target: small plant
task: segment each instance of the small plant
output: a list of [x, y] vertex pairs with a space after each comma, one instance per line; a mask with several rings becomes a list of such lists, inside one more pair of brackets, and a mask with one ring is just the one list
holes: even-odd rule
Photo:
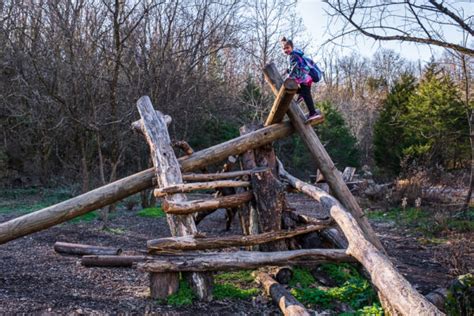
[[152, 208], [147, 208], [143, 209], [138, 212], [137, 213], [138, 216], [152, 218], [158, 218], [165, 217], [166, 215], [164, 211], [163, 211], [161, 207], [154, 207]]
[[96, 211], [93, 211], [77, 217], [73, 219], [72, 219], [69, 221], [73, 223], [84, 222], [90, 222], [98, 218], [99, 216]]
[[261, 291], [257, 288], [253, 287], [254, 280], [254, 276], [252, 276], [252, 271], [246, 271], [229, 272], [225, 273], [221, 273], [215, 276], [216, 283], [214, 287], [213, 294], [216, 299], [232, 298], [235, 299], [249, 299], [257, 295]]
[[167, 303], [168, 305], [177, 306], [185, 306], [190, 305], [192, 304], [194, 299], [195, 299], [195, 295], [192, 290], [188, 283], [183, 279], [181, 279], [179, 283], [179, 288], [178, 292], [167, 297]]

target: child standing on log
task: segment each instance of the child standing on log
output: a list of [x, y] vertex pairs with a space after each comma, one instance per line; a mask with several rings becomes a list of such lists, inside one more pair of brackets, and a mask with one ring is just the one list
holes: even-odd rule
[[306, 118], [306, 123], [317, 120], [323, 120], [324, 117], [320, 110], [315, 108], [311, 93], [311, 87], [313, 80], [310, 74], [310, 67], [307, 62], [302, 51], [298, 49], [294, 49], [293, 43], [291, 40], [287, 40], [285, 36], [280, 39], [283, 51], [287, 55], [288, 65], [287, 73], [289, 78], [295, 79], [299, 86], [297, 93], [299, 94], [297, 101], [298, 103], [304, 100], [309, 112]]

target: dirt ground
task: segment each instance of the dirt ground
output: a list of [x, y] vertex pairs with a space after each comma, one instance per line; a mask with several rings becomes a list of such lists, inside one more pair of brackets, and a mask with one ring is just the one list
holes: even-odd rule
[[[258, 297], [254, 301], [232, 300], [214, 301], [210, 303], [197, 302], [187, 308], [178, 308], [159, 304], [148, 298], [148, 276], [133, 269], [105, 268], [86, 268], [80, 265], [78, 258], [61, 256], [53, 251], [53, 243], [60, 241], [107, 246], [120, 246], [125, 252], [142, 251], [146, 249], [146, 240], [158, 237], [170, 236], [165, 218], [153, 219], [137, 216], [135, 211], [119, 209], [111, 219], [110, 227], [115, 228], [114, 232], [101, 230], [101, 223], [98, 219], [91, 222], [67, 223], [0, 245], [0, 314], [10, 313], [59, 314], [120, 314], [124, 313], [143, 314], [178, 315], [278, 315], [279, 311], [271, 301], [264, 297]], [[425, 294], [438, 287], [446, 285], [450, 278], [445, 267], [436, 262], [434, 255], [437, 246], [421, 245], [415, 237], [387, 222], [373, 222], [374, 228], [385, 246], [395, 265], [420, 292]], [[225, 212], [220, 210], [202, 221], [197, 228], [209, 235], [218, 235], [240, 233], [236, 219], [230, 232], [224, 232], [225, 222]], [[302, 195], [294, 194], [289, 196], [293, 207], [299, 212], [316, 214], [317, 208], [312, 200], [308, 199]], [[16, 217], [17, 213], [0, 214], [0, 222]]]

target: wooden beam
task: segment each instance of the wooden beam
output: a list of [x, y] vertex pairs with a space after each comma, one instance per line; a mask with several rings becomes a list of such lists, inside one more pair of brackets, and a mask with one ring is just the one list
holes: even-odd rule
[[154, 192], [155, 197], [163, 197], [170, 194], [191, 192], [198, 190], [205, 190], [221, 188], [249, 187], [251, 182], [247, 181], [225, 180], [219, 180], [221, 181], [205, 182], [200, 182], [181, 184], [160, 188], [155, 189]]
[[332, 216], [344, 233], [349, 243], [346, 253], [353, 256], [366, 268], [370, 275], [373, 283], [392, 308], [404, 315], [444, 315], [432, 304], [423, 296], [415, 290], [407, 280], [398, 272], [385, 254], [368, 241], [355, 218], [335, 199], [324, 191], [319, 189], [296, 178], [287, 172], [281, 167], [279, 171], [282, 177], [288, 180], [293, 187], [315, 199], [321, 203], [325, 209], [329, 209]]
[[298, 85], [294, 79], [287, 78], [283, 83], [276, 97], [271, 110], [264, 125], [267, 126], [272, 124], [281, 122], [289, 108], [291, 102], [298, 89]]
[[73, 243], [59, 242], [54, 243], [54, 250], [59, 253], [63, 254], [76, 255], [82, 256], [85, 255], [119, 255], [123, 252], [121, 248], [111, 247], [106, 247], [89, 245]]
[[268, 274], [260, 271], [257, 275], [256, 279], [264, 288], [266, 294], [272, 297], [273, 301], [278, 305], [284, 316], [309, 316], [310, 314], [306, 309], [303, 304], [299, 302], [291, 295], [289, 291], [285, 289], [282, 285], [277, 282]]
[[162, 204], [163, 210], [168, 214], [183, 215], [190, 214], [203, 211], [212, 210], [220, 208], [226, 208], [235, 207], [252, 200], [253, 196], [252, 191], [246, 191], [241, 193], [236, 194], [207, 200], [177, 201], [165, 199]]
[[[159, 111], [155, 111], [149, 97], [143, 96], [137, 102], [137, 107], [141, 117], [143, 133], [150, 148], [153, 163], [158, 181], [160, 187], [167, 187], [178, 184], [183, 182], [179, 163], [174, 153], [168, 131], [164, 116]], [[173, 236], [182, 236], [195, 234], [197, 230], [193, 217], [191, 215], [185, 216], [175, 216], [167, 213], [167, 218], [170, 229]], [[151, 294], [153, 298], [163, 298], [177, 291], [177, 286], [172, 286], [169, 291], [160, 291], [167, 283], [179, 284], [179, 274], [172, 275], [164, 274], [160, 275], [150, 276], [151, 284], [150, 283]], [[198, 297], [203, 300], [212, 300], [212, 283], [204, 275], [196, 273], [189, 277]], [[182, 194], [175, 194], [168, 197], [168, 201], [178, 203], [187, 201], [186, 196]], [[170, 279], [174, 279], [171, 283]]]
[[315, 231], [321, 230], [327, 227], [327, 225], [306, 225], [308, 226], [299, 227], [293, 230], [285, 230], [268, 232], [255, 235], [249, 235], [245, 236], [239, 235], [215, 237], [197, 237], [193, 236], [173, 237], [162, 238], [148, 241], [147, 244], [148, 251], [153, 253], [158, 252], [176, 251], [179, 250], [184, 251], [197, 250], [216, 249], [233, 247], [250, 246], [289, 238]]
[[[21, 216], [0, 224], [0, 244], [48, 228], [108, 205], [153, 186], [154, 169], [151, 168], [138, 173], [116, 181], [55, 205]], [[213, 163], [226, 159], [231, 155], [238, 155], [250, 149], [259, 147], [290, 135], [295, 131], [290, 122], [283, 122], [260, 129], [254, 132], [228, 141], [194, 153], [192, 155], [180, 158], [181, 170], [185, 172], [199, 169]]]
[[[366, 216], [354, 197], [343, 180], [341, 175], [337, 170], [333, 162], [315, 132], [312, 126], [305, 124], [305, 118], [303, 113], [295, 102], [291, 102], [290, 108], [287, 113], [293, 125], [307, 146], [313, 158], [324, 176], [336, 198], [353, 214], [363, 231], [368, 240], [374, 244], [378, 249], [384, 251], [381, 243], [370, 225]], [[275, 94], [277, 94], [283, 82], [281, 77], [275, 65], [273, 63], [266, 66], [263, 71], [266, 79]]]
[[143, 263], [138, 263], [137, 268], [142, 271], [153, 272], [171, 272], [194, 271], [227, 271], [249, 269], [255, 269], [264, 266], [281, 266], [307, 264], [317, 264], [331, 262], [355, 262], [354, 258], [346, 254], [345, 250], [333, 249], [306, 249], [302, 250], [267, 252], [248, 251], [226, 252], [183, 253], [178, 255], [165, 255], [163, 254]]

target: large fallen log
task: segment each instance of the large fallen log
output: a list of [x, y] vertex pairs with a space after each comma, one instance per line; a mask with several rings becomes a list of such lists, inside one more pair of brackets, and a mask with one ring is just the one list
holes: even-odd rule
[[85, 255], [119, 255], [123, 252], [121, 248], [111, 247], [106, 247], [89, 245], [72, 243], [60, 242], [56, 242], [54, 245], [54, 250], [59, 253], [63, 254], [76, 255], [82, 256]]
[[268, 232], [255, 235], [251, 235], [243, 236], [239, 235], [216, 237], [197, 237], [193, 236], [171, 237], [162, 238], [148, 241], [147, 246], [149, 252], [172, 251], [180, 250], [184, 251], [197, 250], [216, 249], [233, 247], [248, 246], [256, 245], [278, 240], [281, 240], [323, 229], [328, 225], [308, 225], [293, 230], [285, 231], [286, 230]]
[[131, 268], [135, 264], [139, 262], [143, 262], [152, 258], [142, 255], [134, 256], [104, 255], [86, 255], [81, 258], [81, 265], [88, 267], [122, 267]]
[[309, 316], [310, 314], [306, 309], [303, 304], [299, 302], [281, 285], [277, 282], [270, 276], [266, 273], [260, 271], [257, 275], [256, 279], [264, 288], [266, 294], [271, 296], [273, 300], [279, 307], [282, 312], [284, 316]]
[[[143, 133], [150, 148], [151, 156], [158, 182], [160, 187], [167, 187], [182, 184], [182, 177], [179, 163], [174, 153], [168, 131], [164, 116], [161, 112], [155, 111], [149, 97], [143, 96], [137, 102], [137, 107], [141, 117]], [[165, 274], [150, 275], [150, 288], [152, 298], [165, 298], [178, 290], [179, 278], [179, 274]], [[191, 235], [196, 233], [197, 229], [192, 215], [184, 216], [175, 216], [168, 213], [167, 218], [168, 223], [172, 236], [178, 236]], [[212, 300], [212, 282], [209, 277], [202, 274], [194, 273], [187, 276], [191, 281], [191, 284], [200, 300]], [[167, 202], [182, 203], [187, 201], [186, 196], [182, 194], [174, 194], [167, 197]], [[176, 285], [168, 288], [167, 292], [161, 290], [171, 283]]]
[[[341, 202], [353, 215], [362, 229], [366, 238], [376, 246], [380, 250], [384, 251], [383, 247], [369, 223], [367, 218], [348, 188], [343, 179], [341, 174], [337, 170], [333, 162], [315, 132], [311, 125], [305, 124], [305, 118], [303, 113], [296, 102], [291, 102], [289, 109], [287, 113], [293, 125], [300, 135], [325, 178], [334, 194]], [[275, 65], [272, 63], [264, 67], [263, 71], [266, 79], [276, 96], [283, 82], [283, 81]]]
[[285, 171], [280, 164], [279, 172], [281, 176], [287, 180], [295, 188], [320, 202], [324, 208], [330, 210], [330, 214], [338, 224], [344, 233], [349, 243], [346, 253], [353, 256], [366, 268], [370, 275], [372, 281], [382, 295], [383, 299], [387, 301], [391, 308], [405, 315], [445, 315], [432, 304], [423, 296], [414, 289], [410, 284], [394, 267], [387, 256], [366, 239], [365, 235], [354, 218], [336, 199], [314, 186], [306, 183], [296, 178]]
[[354, 258], [346, 254], [345, 250], [333, 249], [306, 249], [304, 250], [282, 251], [272, 252], [240, 251], [228, 253], [224, 252], [187, 253], [168, 255], [163, 254], [143, 263], [138, 263], [137, 268], [142, 271], [153, 272], [160, 272], [205, 271], [229, 271], [236, 270], [253, 269], [269, 265], [276, 266], [299, 265], [310, 265], [331, 262], [355, 262]]
[[[151, 168], [98, 188], [73, 198], [46, 208], [24, 215], [0, 224], [0, 244], [42, 230], [113, 203], [153, 186], [154, 169]], [[237, 155], [246, 151], [288, 136], [295, 132], [290, 122], [284, 122], [270, 126], [194, 153], [192, 155], [180, 158], [181, 170], [187, 172], [201, 168], [213, 163], [226, 159], [229, 155]]]
[[220, 208], [226, 208], [235, 207], [243, 204], [252, 200], [253, 196], [251, 191], [244, 191], [246, 192], [239, 193], [232, 195], [206, 200], [178, 201], [172, 201], [165, 199], [162, 204], [163, 210], [168, 214], [182, 215], [205, 211], [210, 210], [214, 210]]
[[204, 182], [200, 182], [181, 184], [174, 185], [166, 187], [154, 189], [154, 193], [155, 197], [161, 197], [165, 196], [169, 194], [181, 193], [192, 192], [198, 190], [204, 190], [222, 188], [248, 187], [249, 187], [251, 183], [247, 181], [225, 180], [220, 181]]
[[272, 124], [281, 122], [283, 119], [289, 107], [292, 100], [298, 89], [298, 85], [294, 79], [287, 78], [283, 83], [276, 97], [271, 110], [264, 125], [267, 126]]

